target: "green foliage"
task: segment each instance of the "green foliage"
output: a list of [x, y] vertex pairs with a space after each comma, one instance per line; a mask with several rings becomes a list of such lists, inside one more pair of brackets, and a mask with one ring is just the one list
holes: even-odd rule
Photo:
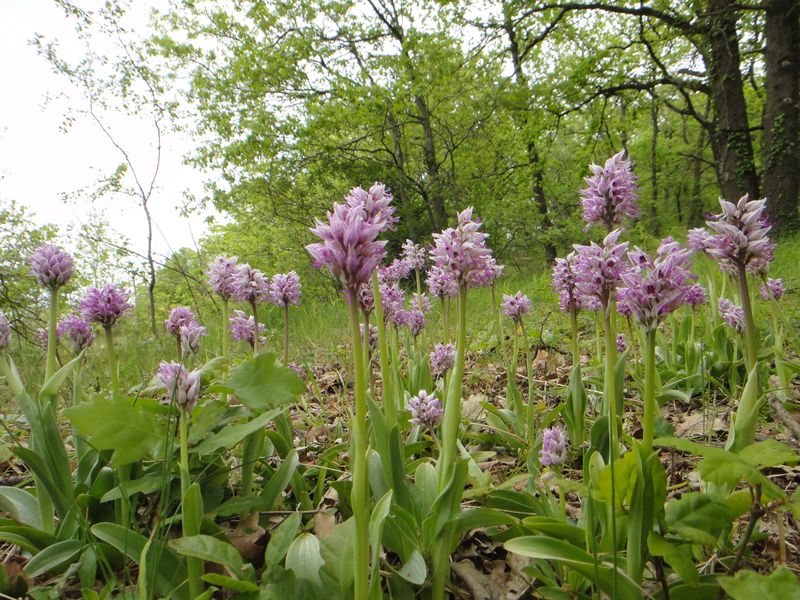
[[81, 435], [85, 437], [98, 450], [113, 450], [110, 465], [115, 466], [129, 464], [144, 457], [162, 442], [163, 434], [158, 417], [141, 406], [126, 398], [111, 400], [99, 395], [93, 399], [80, 405], [67, 409], [66, 413]]
[[245, 406], [255, 411], [259, 411], [291, 403], [301, 393], [305, 390], [305, 384], [291, 368], [275, 364], [275, 353], [264, 353], [240, 364], [234, 369], [225, 381], [214, 388], [217, 391], [236, 395]]

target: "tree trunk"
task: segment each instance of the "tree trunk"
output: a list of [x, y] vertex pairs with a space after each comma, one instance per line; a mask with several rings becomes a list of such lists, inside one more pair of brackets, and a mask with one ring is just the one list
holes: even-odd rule
[[735, 201], [746, 192], [753, 198], [759, 197], [759, 183], [753, 160], [753, 151], [740, 68], [740, 56], [737, 35], [737, 14], [732, 0], [709, 0], [709, 13], [710, 25], [708, 40], [711, 57], [709, 68], [709, 79], [715, 111], [715, 142], [714, 146], [718, 177], [723, 196], [730, 201]]
[[149, 318], [150, 319], [151, 331], [153, 336], [157, 336], [157, 328], [155, 314], [155, 304], [154, 291], [156, 283], [156, 275], [153, 257], [152, 248], [153, 230], [151, 217], [147, 203], [147, 199], [143, 199], [142, 205], [146, 216], [148, 230], [147, 245], [148, 281]]
[[[430, 112], [425, 98], [421, 96], [416, 96], [414, 101], [419, 113], [419, 118], [423, 131], [423, 157], [430, 183], [429, 194], [433, 214], [435, 221], [432, 223], [434, 230], [442, 229], [447, 221], [446, 210], [444, 200], [441, 194], [441, 188], [439, 178], [439, 167], [437, 158], [433, 127], [431, 121]], [[413, 68], [409, 66], [410, 71]]]
[[[532, 187], [534, 201], [541, 218], [541, 229], [546, 236], [553, 225], [548, 213], [548, 208], [543, 185], [543, 167], [533, 135], [529, 130], [529, 119], [531, 115], [530, 110], [525, 107], [525, 117], [521, 119], [515, 118], [517, 125], [526, 141], [526, 155], [532, 170]], [[525, 92], [524, 97], [528, 98], [528, 83], [524, 72], [515, 28], [506, 10], [506, 17], [504, 26], [509, 40], [509, 49], [511, 54], [515, 80], [518, 87]], [[553, 242], [548, 240], [543, 245], [546, 259], [548, 263], [554, 262], [558, 252]]]
[[777, 231], [782, 233], [798, 229], [800, 225], [798, 214], [798, 193], [800, 189], [800, 162], [798, 158], [800, 119], [800, 0], [769, 0], [766, 4], [766, 102], [764, 114], [764, 131], [762, 157], [763, 169], [763, 188], [770, 217]]

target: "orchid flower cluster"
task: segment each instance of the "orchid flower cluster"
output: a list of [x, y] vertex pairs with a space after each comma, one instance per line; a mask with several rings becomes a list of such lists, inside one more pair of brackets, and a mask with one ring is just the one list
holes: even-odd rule
[[583, 215], [587, 230], [595, 224], [604, 226], [608, 232], [623, 225], [627, 219], [634, 220], [638, 217], [637, 190], [637, 178], [633, 173], [630, 159], [626, 159], [623, 151], [608, 159], [602, 167], [594, 164], [590, 165], [592, 175], [586, 178], [587, 187], [581, 192]]
[[183, 357], [184, 353], [189, 352], [193, 354], [198, 354], [200, 347], [200, 338], [207, 335], [207, 330], [197, 320], [193, 312], [188, 307], [180, 306], [172, 309], [169, 316], [164, 323], [168, 332], [177, 339], [179, 359]]

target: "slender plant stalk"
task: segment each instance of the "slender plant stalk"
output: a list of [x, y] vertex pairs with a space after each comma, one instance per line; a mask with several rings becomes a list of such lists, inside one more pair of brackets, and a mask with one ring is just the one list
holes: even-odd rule
[[[439, 493], [445, 490], [453, 475], [456, 448], [458, 443], [458, 431], [461, 414], [461, 398], [463, 374], [466, 349], [466, 308], [467, 288], [463, 283], [459, 290], [455, 364], [449, 382], [442, 424], [442, 446], [437, 467], [439, 471]], [[446, 527], [440, 540], [436, 547], [433, 565], [432, 600], [444, 599], [445, 586], [450, 570], [449, 555], [452, 533], [452, 528]], [[460, 496], [454, 500], [454, 504], [459, 504]]]
[[642, 443], [647, 452], [651, 452], [653, 448], [654, 426], [654, 421], [657, 410], [655, 395], [655, 344], [656, 330], [653, 329], [646, 332], [644, 392], [643, 397], [643, 439]]
[[252, 302], [251, 305], [254, 321], [253, 353], [253, 356], [257, 356], [259, 351], [259, 324], [257, 306], [256, 302]]
[[[491, 298], [495, 320], [498, 338], [498, 348], [502, 349], [503, 342], [505, 338], [500, 307], [497, 302], [495, 287], [494, 282], [491, 287]], [[461, 297], [459, 294], [459, 302], [461, 302]]]
[[442, 425], [442, 441], [443, 447], [439, 462], [439, 487], [440, 491], [444, 489], [452, 476], [461, 414], [460, 400], [466, 349], [466, 286], [462, 285], [459, 291], [458, 302], [458, 314], [455, 364], [451, 375], [447, 392], [447, 400], [445, 404]]
[[369, 336], [370, 316], [367, 312], [362, 310], [364, 333], [362, 337], [362, 350], [365, 368], [365, 372], [370, 392], [372, 398], [375, 398], [375, 383], [372, 376], [372, 369], [371, 369]]
[[118, 371], [117, 358], [114, 345], [112, 327], [105, 327], [106, 348], [109, 365], [112, 390], [112, 397], [115, 401], [121, 398], [121, 392]]
[[359, 307], [356, 294], [351, 291], [350, 314], [354, 376], [355, 415], [352, 421], [352, 455], [351, 459], [352, 481], [351, 501], [356, 527], [354, 578], [354, 600], [368, 600], [370, 563], [369, 550], [369, 521], [366, 461], [366, 419], [367, 413], [365, 375], [365, 371], [359, 326]]
[[577, 316], [577, 311], [573, 308], [570, 312], [570, 321], [572, 337], [571, 343], [572, 353], [572, 362], [573, 366], [580, 364], [580, 359]]
[[[83, 483], [87, 482], [87, 473], [85, 473], [85, 467], [82, 468], [82, 460], [87, 452], [88, 446], [83, 438], [78, 435], [77, 429], [73, 427], [73, 438], [76, 454], [76, 463], [77, 467], [76, 476], [78, 482]], [[72, 398], [73, 406], [79, 405], [82, 401], [82, 359], [76, 366], [73, 372], [73, 389]]]
[[[179, 430], [180, 462], [179, 468], [180, 472], [181, 498], [184, 503], [191, 484], [190, 477], [188, 453], [188, 430], [190, 415], [186, 410], [180, 410]], [[187, 571], [190, 595], [194, 599], [203, 593], [202, 577], [203, 567], [201, 558], [187, 557]], [[186, 514], [183, 514], [184, 536], [198, 535], [199, 531], [187, 531], [187, 525], [195, 518], [188, 519]], [[184, 512], [186, 507], [182, 504]]]
[[57, 370], [57, 362], [56, 358], [57, 344], [58, 300], [59, 292], [57, 287], [50, 290], [49, 307], [47, 357], [46, 362], [45, 381], [48, 381]]
[[617, 436], [616, 363], [617, 355], [614, 323], [612, 314], [613, 304], [609, 303], [604, 309], [605, 333], [605, 371], [607, 413], [609, 421], [609, 459], [611, 490], [611, 501], [610, 512], [613, 572], [612, 577], [612, 598], [617, 598], [617, 580], [618, 570], [616, 515], [615, 461], [618, 450]]
[[523, 341], [525, 347], [526, 369], [528, 383], [527, 406], [526, 410], [527, 432], [527, 438], [529, 447], [533, 448], [535, 440], [536, 424], [535, 416], [536, 417], [533, 399], [533, 381], [532, 358], [531, 350], [526, 329], [521, 320], [519, 325], [522, 331]]
[[227, 298], [222, 298], [222, 318], [221, 341], [221, 348], [222, 356], [227, 360], [229, 356], [229, 307]]
[[752, 305], [747, 280], [747, 275], [744, 266], [738, 265], [738, 279], [740, 299], [744, 315], [744, 335], [746, 350], [745, 356], [746, 360], [746, 365], [748, 373], [752, 370], [755, 365], [757, 358], [757, 349], [756, 329], [752, 309]]
[[288, 365], [289, 359], [289, 308], [288, 304], [283, 307], [284, 311], [284, 315], [283, 348], [283, 360], [284, 366]]
[[443, 340], [445, 344], [449, 343], [449, 307], [448, 300], [444, 297], [441, 298], [442, 312]]
[[[121, 400], [122, 396], [121, 391], [118, 372], [118, 366], [113, 337], [113, 331], [111, 327], [105, 327], [106, 347], [110, 371], [112, 388], [112, 398], [116, 401]], [[120, 522], [123, 526], [128, 527], [130, 520], [130, 511], [129, 498], [123, 495], [121, 499], [116, 501], [116, 507]], [[124, 483], [130, 479], [130, 475], [131, 465], [121, 465], [116, 470], [117, 477], [121, 488], [124, 488]]]
[[[243, 448], [242, 475], [241, 476], [241, 495], [245, 497], [250, 495], [253, 487], [256, 462], [259, 458], [264, 448], [265, 433], [263, 427], [245, 437]], [[254, 320], [253, 356], [257, 357], [259, 350], [258, 344], [259, 340], [259, 333], [257, 307], [257, 303], [253, 302], [251, 304]], [[242, 514], [242, 521], [253, 527], [256, 525], [257, 513], [250, 513], [246, 514]]]
[[382, 397], [384, 411], [389, 427], [393, 427], [397, 420], [398, 403], [396, 397], [393, 374], [390, 367], [387, 333], [385, 325], [381, 300], [380, 289], [377, 272], [373, 272], [371, 281], [376, 324], [378, 331], [378, 339], [382, 386]]

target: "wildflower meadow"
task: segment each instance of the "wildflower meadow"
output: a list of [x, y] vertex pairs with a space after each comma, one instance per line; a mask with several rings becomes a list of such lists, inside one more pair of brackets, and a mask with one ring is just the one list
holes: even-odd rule
[[[122, 77], [121, 95], [129, 112], [142, 109], [131, 95], [141, 77], [148, 103], [181, 83], [180, 70], [193, 67], [190, 100], [205, 120], [197, 132], [206, 148], [190, 161], [192, 168], [225, 172], [206, 192], [227, 221], [213, 221], [195, 249], [172, 249], [163, 261], [151, 249], [137, 255], [113, 235], [73, 238], [67, 231], [19, 220], [3, 238], [0, 277], [0, 598], [347, 600], [541, 599], [684, 600], [800, 598], [800, 405], [797, 271], [800, 241], [789, 226], [785, 189], [768, 183], [781, 150], [755, 164], [724, 104], [733, 95], [714, 27], [742, 45], [742, 61], [753, 60], [759, 28], [736, 37], [762, 9], [708, 1], [708, 11], [641, 3], [503, 4], [501, 13], [477, 5], [418, 7], [370, 1], [356, 10], [348, 4], [299, 7], [243, 2], [226, 17], [205, 2], [177, 4], [153, 22], [154, 37], [123, 60], [145, 61]], [[629, 68], [640, 83], [577, 82], [539, 62], [554, 38], [568, 51], [583, 34], [596, 65], [571, 74], [618, 69], [628, 39], [590, 29], [571, 12], [607, 10], [609, 19], [639, 19], [630, 44], [653, 68]], [[765, 101], [765, 145], [778, 135], [759, 85], [772, 93], [775, 2], [767, 2], [767, 56], [749, 71], [748, 108]], [[62, 4], [85, 36], [101, 19], [120, 45], [127, 38], [111, 2], [94, 14], [70, 2]], [[688, 35], [708, 69], [672, 55], [662, 37]], [[456, 14], [472, 36], [446, 43], [429, 29]], [[512, 59], [504, 72], [475, 56], [489, 56], [498, 36], [507, 37]], [[49, 58], [65, 76], [86, 82], [99, 74], [58, 62], [54, 45]], [[569, 151], [559, 147], [561, 128], [595, 131]], [[377, 112], [385, 130], [378, 149], [362, 154]], [[254, 35], [253, 22], [269, 34], [234, 61], [234, 49]], [[150, 193], [140, 184], [131, 194], [152, 222]], [[694, 156], [700, 155], [696, 207], [688, 201]], [[151, 114], [178, 119], [180, 103], [163, 103]], [[142, 64], [173, 71], [174, 79], [156, 79]], [[258, 89], [279, 111], [251, 105]], [[589, 87], [612, 108], [580, 99]], [[217, 56], [204, 36], [226, 37]], [[699, 145], [689, 134], [693, 117], [703, 129]], [[761, 187], [747, 184], [750, 167], [761, 174]], [[258, 69], [252, 89], [236, 78]], [[137, 172], [128, 164], [107, 187]], [[107, 242], [117, 254], [90, 257]], [[480, 94], [509, 89], [490, 103]], [[301, 35], [315, 35], [319, 45], [299, 43]], [[482, 47], [460, 54], [480, 34]]]

